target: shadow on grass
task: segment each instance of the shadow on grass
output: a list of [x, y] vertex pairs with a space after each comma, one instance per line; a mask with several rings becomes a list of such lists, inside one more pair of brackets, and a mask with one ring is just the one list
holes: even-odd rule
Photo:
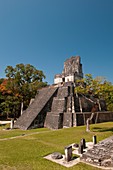
[[0, 127], [2, 127], [6, 126], [6, 124], [0, 124]]
[[73, 155], [72, 158], [72, 160], [74, 160], [80, 157], [81, 156], [75, 155]]
[[109, 131], [113, 132], [113, 128], [105, 128], [96, 127], [92, 128], [93, 132], [105, 132]]

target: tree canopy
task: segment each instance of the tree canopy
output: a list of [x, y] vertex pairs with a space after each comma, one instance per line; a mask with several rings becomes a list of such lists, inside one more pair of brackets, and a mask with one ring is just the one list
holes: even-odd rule
[[75, 92], [86, 94], [89, 94], [95, 96], [100, 99], [101, 98], [103, 98], [105, 100], [107, 107], [108, 110], [113, 111], [113, 86], [110, 82], [106, 81], [106, 79], [102, 77], [99, 77], [93, 78], [91, 74], [87, 74], [84, 76], [86, 77], [80, 80], [77, 80], [77, 87], [75, 88]]
[[24, 107], [24, 109], [27, 108], [32, 97], [33, 98], [34, 98], [37, 92], [38, 88], [40, 88], [45, 86], [48, 84], [45, 82], [43, 82], [43, 79], [45, 79], [45, 76], [43, 72], [44, 71], [38, 70], [33, 66], [29, 64], [23, 65], [25, 64], [17, 64], [16, 67], [8, 66], [7, 67], [5, 70], [6, 75], [6, 79], [1, 79], [0, 82], [0, 89], [1, 99], [0, 97], [1, 102], [0, 107], [2, 111], [2, 113], [9, 113], [13, 115], [19, 112], [20, 112], [20, 105], [23, 101]]

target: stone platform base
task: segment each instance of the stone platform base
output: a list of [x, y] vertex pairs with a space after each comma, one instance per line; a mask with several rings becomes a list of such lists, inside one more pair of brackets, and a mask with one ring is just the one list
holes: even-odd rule
[[113, 169], [113, 136], [110, 137], [104, 140], [93, 146], [93, 148], [89, 149], [84, 153], [82, 155], [80, 159], [82, 161], [86, 163], [90, 164], [94, 166], [94, 165], [100, 167], [98, 168], [107, 169]]
[[104, 170], [113, 170], [113, 163], [112, 165], [113, 157], [113, 136], [111, 137], [106, 139], [102, 141], [95, 145], [93, 145], [93, 142], [86, 142], [86, 147], [83, 154], [79, 154], [78, 152], [78, 148], [73, 146], [75, 145], [73, 144], [71, 144], [73, 149], [73, 154], [77, 155], [79, 156], [75, 158], [74, 156], [71, 160], [72, 161], [67, 162], [65, 159], [65, 155], [61, 155], [64, 156], [60, 159], [54, 159], [52, 158], [52, 154], [45, 156], [44, 158], [51, 161], [59, 164], [66, 167], [71, 167], [81, 162], [88, 164], [88, 165], [96, 167]]
[[51, 155], [52, 157], [52, 154], [51, 154], [45, 157], [44, 158], [51, 161], [59, 164], [66, 167], [71, 167], [75, 165], [80, 162], [80, 158], [72, 159], [71, 161], [67, 162], [65, 160], [65, 155], [61, 155], [64, 157], [60, 159], [52, 159]]

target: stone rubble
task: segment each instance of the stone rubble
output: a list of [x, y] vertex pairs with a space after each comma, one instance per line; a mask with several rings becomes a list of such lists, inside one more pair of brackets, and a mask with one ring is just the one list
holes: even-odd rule
[[[51, 157], [55, 154], [54, 153], [46, 156], [46, 157], [43, 158], [50, 160], [66, 167], [71, 167], [77, 164], [78, 163], [82, 162], [87, 164], [104, 170], [104, 169], [109, 170], [113, 170], [113, 136], [110, 137], [102, 141], [97, 144], [95, 144], [92, 142], [86, 142], [86, 147], [87, 148], [83, 149], [83, 153], [80, 153], [79, 151], [79, 147], [82, 146], [83, 146], [83, 138], [80, 142], [79, 146], [78, 148], [78, 144], [74, 143], [66, 147], [65, 148], [65, 155], [62, 155], [62, 158], [58, 159], [54, 159]], [[75, 158], [74, 156], [71, 155], [77, 155], [79, 156]], [[68, 159], [65, 158], [68, 157]], [[72, 146], [72, 150], [71, 148]]]
[[85, 163], [90, 163], [98, 166], [111, 167], [113, 167], [113, 136], [110, 137], [102, 141], [97, 144], [94, 145], [92, 149], [87, 150], [87, 152], [83, 153], [81, 159], [81, 160], [87, 162]]

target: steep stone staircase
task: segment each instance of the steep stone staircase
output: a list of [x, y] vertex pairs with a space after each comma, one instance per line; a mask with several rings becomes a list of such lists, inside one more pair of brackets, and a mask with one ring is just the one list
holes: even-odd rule
[[18, 128], [26, 130], [28, 129], [37, 116], [42, 110], [51, 98], [55, 93], [57, 91], [58, 87], [51, 87], [53, 86], [49, 87], [51, 86], [44, 88], [40, 90], [39, 91], [35, 98], [35, 99], [23, 113], [16, 122], [14, 126], [16, 128]]
[[[57, 96], [53, 98], [52, 106], [51, 108], [51, 112], [47, 112], [45, 124], [46, 127], [53, 129], [58, 129], [63, 128], [63, 125], [64, 121], [62, 120], [65, 120], [65, 115], [67, 115], [66, 112], [64, 115], [64, 112], [68, 111], [67, 110], [67, 104], [68, 98], [70, 95], [70, 88], [72, 87], [68, 86], [62, 86], [60, 87], [59, 88], [57, 94]], [[69, 113], [70, 115], [67, 116], [70, 117], [71, 114], [72, 113]]]

